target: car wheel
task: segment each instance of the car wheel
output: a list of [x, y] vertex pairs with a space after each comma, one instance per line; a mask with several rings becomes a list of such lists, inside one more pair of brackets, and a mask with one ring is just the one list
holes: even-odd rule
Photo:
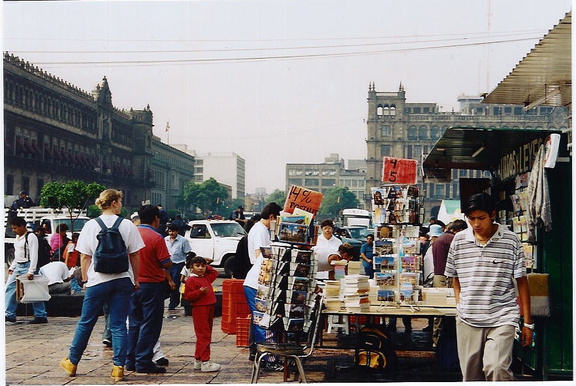
[[5, 253], [5, 261], [8, 267], [11, 265], [15, 257], [15, 251], [14, 247], [10, 246], [12, 247], [6, 248]]
[[232, 278], [233, 274], [234, 265], [235, 255], [230, 255], [225, 261], [223, 265], [224, 267], [224, 272], [227, 278]]

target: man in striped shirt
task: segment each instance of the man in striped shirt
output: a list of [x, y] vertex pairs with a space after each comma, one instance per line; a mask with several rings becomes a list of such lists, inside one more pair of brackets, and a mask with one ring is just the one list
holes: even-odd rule
[[494, 202], [489, 194], [481, 193], [469, 197], [465, 211], [470, 227], [456, 234], [449, 250], [445, 276], [452, 277], [457, 306], [457, 318], [456, 322], [458, 353], [464, 381], [478, 381], [485, 380], [498, 381], [513, 380], [513, 375], [510, 369], [515, 328], [520, 318], [520, 313], [515, 294], [514, 279], [516, 280], [522, 306], [524, 320], [521, 341], [523, 347], [531, 344], [533, 327], [530, 314], [530, 299], [522, 246], [516, 235], [505, 226], [494, 223], [496, 212]]

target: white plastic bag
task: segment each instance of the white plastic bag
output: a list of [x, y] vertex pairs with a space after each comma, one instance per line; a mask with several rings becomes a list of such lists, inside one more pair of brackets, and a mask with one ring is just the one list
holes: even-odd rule
[[49, 279], [42, 275], [34, 275], [34, 280], [29, 280], [26, 274], [17, 276], [17, 280], [21, 282], [23, 286], [23, 295], [19, 302], [24, 303], [32, 303], [44, 301], [48, 301], [51, 297], [48, 291], [48, 285]]

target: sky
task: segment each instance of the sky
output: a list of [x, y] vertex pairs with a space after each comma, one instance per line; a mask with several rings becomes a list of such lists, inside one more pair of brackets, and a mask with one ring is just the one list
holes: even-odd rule
[[246, 160], [246, 192], [251, 193], [263, 186], [269, 194], [276, 189], [285, 190], [285, 163], [320, 163], [333, 152], [345, 160], [366, 158], [367, 87], [374, 81], [377, 92], [396, 91], [402, 82], [408, 102], [437, 103], [444, 112], [457, 108], [457, 96], [479, 94], [492, 91], [535, 45], [573, 7], [570, 0], [528, 0], [283, 0], [212, 0], [208, 1], [116, 1], [2, 2], [3, 49], [88, 92], [107, 76], [114, 106], [120, 109], [142, 109], [149, 105], [154, 115], [154, 134], [167, 144], [184, 144], [199, 153], [235, 152]]

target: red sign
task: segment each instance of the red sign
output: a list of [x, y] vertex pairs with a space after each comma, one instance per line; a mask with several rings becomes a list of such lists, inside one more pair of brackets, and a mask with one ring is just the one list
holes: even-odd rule
[[418, 160], [388, 157], [383, 157], [383, 167], [382, 180], [384, 183], [399, 184], [406, 184], [413, 185], [417, 183], [417, 161]]
[[321, 205], [323, 194], [315, 191], [310, 190], [300, 186], [292, 185], [287, 195], [283, 210], [292, 214], [295, 208], [299, 208], [312, 214], [316, 215]]

